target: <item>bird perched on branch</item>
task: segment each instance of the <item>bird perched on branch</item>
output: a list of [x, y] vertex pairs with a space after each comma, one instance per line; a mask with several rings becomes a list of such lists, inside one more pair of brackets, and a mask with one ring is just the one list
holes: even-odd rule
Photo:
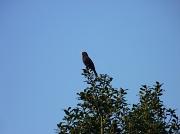
[[84, 63], [86, 67], [90, 68], [94, 73], [96, 77], [98, 76], [96, 71], [95, 68], [94, 64], [90, 58], [89, 58], [87, 53], [85, 52], [79, 52], [82, 54], [82, 58], [83, 62]]

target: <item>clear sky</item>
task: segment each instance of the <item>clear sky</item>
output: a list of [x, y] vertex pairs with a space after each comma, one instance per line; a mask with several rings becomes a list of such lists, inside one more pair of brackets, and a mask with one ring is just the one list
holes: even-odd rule
[[134, 1], [116, 0], [112, 1], [108, 0], [28, 0], [24, 1], [20, 0], [1, 0], [0, 3], [0, 134], [53, 134], [56, 128], [56, 124], [60, 122], [64, 115], [63, 109], [70, 107], [75, 107], [78, 102], [76, 93], [84, 90], [88, 86], [83, 82], [85, 79], [81, 74], [84, 67], [82, 60], [81, 51], [87, 51], [94, 63], [98, 74], [107, 74], [114, 78], [112, 84], [114, 87], [119, 88], [129, 89], [127, 96], [128, 104], [137, 103], [139, 88], [144, 84], [151, 86], [157, 81], [164, 83], [163, 88], [165, 91], [162, 98], [164, 105], [168, 108], [178, 109], [176, 113], [180, 118], [180, 25], [180, 0], [152, 0], [146, 1], [142, 0]]

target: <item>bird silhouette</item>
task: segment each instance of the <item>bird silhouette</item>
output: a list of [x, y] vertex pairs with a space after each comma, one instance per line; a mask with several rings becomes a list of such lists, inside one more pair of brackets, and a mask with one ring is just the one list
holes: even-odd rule
[[86, 67], [90, 68], [94, 73], [96, 77], [98, 76], [96, 71], [95, 68], [94, 64], [90, 58], [89, 57], [87, 53], [88, 52], [79, 52], [82, 54], [82, 58], [83, 62], [84, 63]]

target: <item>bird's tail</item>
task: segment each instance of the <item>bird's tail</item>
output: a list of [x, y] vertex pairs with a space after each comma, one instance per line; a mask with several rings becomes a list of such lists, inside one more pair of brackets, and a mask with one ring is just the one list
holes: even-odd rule
[[94, 72], [94, 73], [97, 78], [98, 76], [98, 75], [95, 69]]

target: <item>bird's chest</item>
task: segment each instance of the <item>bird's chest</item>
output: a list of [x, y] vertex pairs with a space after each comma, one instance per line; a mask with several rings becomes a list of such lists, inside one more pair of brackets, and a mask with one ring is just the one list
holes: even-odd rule
[[89, 65], [89, 58], [87, 57], [83, 57], [82, 59], [84, 64], [87, 66]]

